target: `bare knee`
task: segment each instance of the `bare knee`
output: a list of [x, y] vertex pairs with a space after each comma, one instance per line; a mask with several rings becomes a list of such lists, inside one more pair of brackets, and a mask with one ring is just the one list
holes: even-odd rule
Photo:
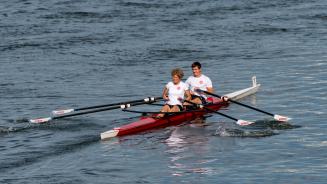
[[202, 104], [202, 101], [198, 98], [195, 99], [191, 102], [198, 104]]
[[174, 107], [170, 109], [170, 112], [179, 112], [180, 110], [178, 106], [174, 106]]

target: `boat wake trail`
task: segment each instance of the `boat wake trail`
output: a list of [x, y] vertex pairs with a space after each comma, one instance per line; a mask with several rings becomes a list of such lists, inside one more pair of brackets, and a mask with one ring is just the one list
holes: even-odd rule
[[12, 123], [28, 123], [29, 121], [29, 119], [27, 118], [20, 118], [16, 119], [7, 119], [7, 122]]
[[6, 133], [17, 132], [22, 131], [29, 128], [30, 127], [8, 127], [0, 126], [0, 135], [2, 133]]
[[[0, 136], [3, 132], [5, 134], [13, 132], [18, 132], [23, 131], [27, 129], [33, 128], [33, 125], [29, 123], [28, 118], [20, 118], [18, 119], [5, 119], [5, 122], [1, 123], [2, 126], [0, 126]], [[9, 126], [6, 126], [7, 125]]]
[[27, 118], [16, 119], [18, 120], [11, 119], [7, 119], [4, 123], [0, 123], [5, 125], [1, 126], [0, 127], [0, 135], [2, 134], [13, 133], [24, 132], [30, 130], [36, 129], [41, 130], [53, 130], [57, 131], [57, 130], [74, 132], [75, 131], [80, 131], [81, 129], [94, 128], [102, 128], [105, 126], [95, 123], [88, 121], [90, 120], [84, 119], [71, 119], [67, 118], [66, 120], [56, 120], [50, 123], [40, 124], [34, 124], [29, 122]]
[[[30, 123], [28, 118], [19, 118], [17, 119], [5, 119], [5, 123], [0, 123], [1, 124], [0, 129], [0, 135], [3, 134], [13, 133], [24, 132], [30, 130], [36, 129], [41, 130], [68, 131], [72, 132], [90, 128], [104, 128], [105, 126], [103, 125], [91, 122], [87, 119], [83, 119], [79, 118], [80, 119], [72, 118], [67, 118], [64, 120], [55, 120], [50, 123], [38, 124], [34, 124]], [[139, 118], [139, 116], [134, 116], [136, 117], [122, 118], [124, 119], [114, 120], [112, 122], [114, 127], [115, 124], [119, 124], [123, 121], [128, 121], [133, 120]], [[3, 126], [4, 125], [8, 125], [7, 126]]]
[[214, 136], [229, 137], [241, 137], [248, 138], [246, 137], [252, 138], [250, 137], [255, 138], [271, 136], [280, 134], [280, 130], [292, 129], [302, 127], [297, 125], [292, 125], [288, 123], [283, 122], [283, 123], [273, 120], [260, 120], [258, 121], [257, 121], [253, 124], [249, 126], [239, 127], [241, 126], [227, 126], [231, 124], [229, 123], [223, 123], [219, 126], [215, 132]]
[[18, 153], [16, 155], [14, 159], [10, 159], [2, 160], [0, 159], [2, 162], [0, 165], [0, 172], [4, 172], [11, 169], [17, 168], [22, 166], [26, 166], [40, 161], [48, 158], [52, 158], [54, 156], [62, 155], [80, 150], [81, 148], [99, 141], [99, 139], [98, 135], [82, 135], [84, 136], [76, 137], [74, 140], [70, 141], [64, 141], [58, 142], [53, 145], [50, 145], [42, 148], [38, 148], [31, 150]]
[[[5, 134], [15, 132], [20, 132], [25, 130], [28, 129], [32, 128], [33, 126], [32, 124], [28, 124], [24, 123], [24, 124], [21, 122], [13, 121], [9, 121], [7, 122], [15, 123], [15, 125], [2, 126], [0, 126], [0, 135], [3, 134]], [[5, 123], [5, 125], [9, 124], [7, 123]]]

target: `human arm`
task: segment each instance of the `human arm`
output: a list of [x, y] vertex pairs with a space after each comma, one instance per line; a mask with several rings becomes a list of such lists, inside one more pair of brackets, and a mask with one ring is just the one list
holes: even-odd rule
[[162, 96], [164, 100], [168, 100], [168, 90], [166, 86], [163, 90]]
[[209, 93], [214, 93], [214, 89], [212, 84], [212, 80], [211, 82], [210, 78], [207, 78], [207, 82], [206, 91], [211, 92]]
[[206, 87], [206, 91], [211, 92], [209, 93], [214, 93], [214, 88], [212, 87]]
[[191, 94], [189, 90], [185, 90], [185, 94], [186, 100], [190, 101], [191, 99]]

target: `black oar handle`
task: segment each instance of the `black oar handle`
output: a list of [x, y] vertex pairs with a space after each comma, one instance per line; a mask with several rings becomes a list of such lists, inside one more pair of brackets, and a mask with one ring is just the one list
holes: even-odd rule
[[112, 110], [122, 108], [119, 106], [116, 106], [112, 107], [104, 108], [100, 109], [92, 110], [89, 111], [76, 113], [59, 116], [56, 116], [51, 119], [59, 119], [69, 117], [76, 116], [80, 115], [93, 113], [98, 112]]
[[[147, 101], [143, 100], [141, 102], [127, 103], [121, 104], [121, 103], [118, 105], [117, 106], [104, 108], [92, 110], [89, 111], [76, 113], [59, 116], [56, 116], [51, 119], [59, 119], [69, 117], [76, 116], [80, 115], [93, 113], [98, 112], [106, 111], [111, 110], [122, 108], [124, 109], [125, 107], [134, 106], [140, 105], [148, 103], [152, 103], [156, 101], [157, 100], [162, 99], [162, 97], [158, 97], [156, 98], [152, 101], [151, 99], [151, 101]], [[123, 105], [124, 107], [121, 106]]]
[[239, 120], [235, 118], [226, 114], [219, 112], [209, 108], [205, 107], [204, 109], [205, 109], [214, 113], [216, 113], [223, 116], [233, 120], [236, 121], [237, 121]]
[[155, 100], [159, 100], [163, 98], [161, 97], [148, 97], [148, 98], [140, 100], [136, 100], [123, 102], [114, 103], [101, 105], [91, 106], [87, 107], [79, 108], [74, 109], [74, 111], [79, 111], [91, 109], [106, 107], [111, 106], [121, 105], [125, 104], [136, 103], [141, 102], [145, 102], [146, 99], [149, 99], [151, 102], [151, 98], [154, 98], [154, 102]]
[[274, 114], [267, 112], [257, 108], [250, 106], [249, 105], [238, 102], [231, 99], [229, 99], [229, 101], [237, 104], [251, 109], [264, 113], [271, 116], [274, 116]]
[[[251, 106], [235, 101], [231, 99], [228, 99], [228, 101], [232, 102], [245, 107], [258, 111], [271, 116], [274, 116], [274, 114], [270, 113], [265, 111]], [[217, 94], [211, 93], [207, 91], [199, 90], [202, 92], [206, 94], [220, 98], [222, 97], [218, 95]]]
[[188, 100], [183, 100], [186, 102], [196, 106], [200, 108], [202, 108], [208, 111], [218, 114], [233, 120], [237, 121], [239, 120], [235, 118], [226, 114], [222, 113], [217, 111], [204, 106], [205, 105], [199, 104], [197, 104]]

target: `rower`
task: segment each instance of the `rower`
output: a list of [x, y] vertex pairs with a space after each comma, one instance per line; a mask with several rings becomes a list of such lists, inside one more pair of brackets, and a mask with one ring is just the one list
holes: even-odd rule
[[[207, 100], [207, 96], [204, 94], [203, 93], [201, 94], [195, 90], [200, 89], [212, 93], [214, 92], [214, 88], [213, 87], [212, 82], [209, 77], [205, 76], [207, 75], [202, 74], [201, 68], [201, 64], [198, 62], [194, 62], [191, 66], [192, 68], [193, 76], [190, 76], [186, 81], [186, 83], [189, 87], [191, 95], [191, 99], [190, 101], [197, 104], [205, 104], [207, 103], [206, 98]], [[190, 105], [187, 103], [183, 104], [186, 105]]]
[[[184, 75], [183, 71], [181, 69], [177, 68], [172, 70], [171, 75], [172, 77], [172, 81], [167, 84], [164, 89], [162, 95], [165, 100], [167, 100], [166, 104], [163, 107], [160, 112], [177, 112], [182, 111], [183, 109], [181, 100], [186, 96], [187, 101], [188, 100], [192, 99], [190, 94], [188, 85], [182, 81], [181, 81]], [[164, 113], [163, 113], [156, 115], [156, 118], [160, 118], [164, 116]]]

